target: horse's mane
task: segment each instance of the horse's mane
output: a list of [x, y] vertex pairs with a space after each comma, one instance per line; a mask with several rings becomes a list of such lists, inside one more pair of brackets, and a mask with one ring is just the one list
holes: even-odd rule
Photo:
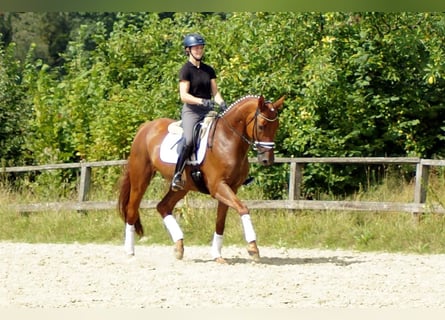
[[247, 95], [240, 98], [228, 106], [228, 108], [222, 113], [224, 114], [234, 107], [236, 105], [246, 99], [253, 98], [259, 99], [261, 97], [258, 95]]

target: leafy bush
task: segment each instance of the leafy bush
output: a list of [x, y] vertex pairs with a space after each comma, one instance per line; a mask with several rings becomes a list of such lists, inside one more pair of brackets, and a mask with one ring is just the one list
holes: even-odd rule
[[[445, 13], [359, 13], [237, 12], [213, 14], [179, 12], [171, 14], [141, 13], [119, 13], [102, 21], [81, 25], [75, 37], [71, 36], [65, 52], [60, 52], [62, 65], [55, 67], [33, 59], [32, 47], [22, 69], [11, 53], [13, 43], [0, 53], [0, 69], [5, 76], [0, 81], [1, 157], [5, 163], [41, 163], [103, 160], [125, 158], [137, 128], [145, 121], [161, 117], [179, 118], [180, 105], [176, 73], [186, 58], [183, 53], [182, 38], [188, 32], [202, 32], [207, 42], [205, 59], [216, 68], [221, 91], [228, 104], [247, 94], [261, 94], [272, 101], [286, 94], [285, 107], [281, 113], [276, 152], [278, 156], [310, 157], [351, 156], [414, 156], [432, 158], [444, 157], [445, 124], [444, 63]], [[305, 189], [312, 194], [329, 192], [342, 194], [354, 191], [362, 185], [366, 176], [361, 168], [352, 168], [311, 166], [306, 168]], [[280, 197], [286, 185], [286, 168], [275, 167], [253, 171], [269, 197]]]

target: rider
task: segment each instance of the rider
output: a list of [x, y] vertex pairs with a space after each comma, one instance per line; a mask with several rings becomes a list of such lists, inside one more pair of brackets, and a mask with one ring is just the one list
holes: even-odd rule
[[204, 52], [205, 40], [200, 34], [192, 33], [185, 36], [183, 43], [188, 60], [182, 67], [179, 72], [179, 84], [180, 98], [183, 103], [181, 116], [183, 131], [183, 138], [179, 147], [179, 155], [171, 185], [173, 191], [183, 190], [184, 184], [182, 177], [182, 173], [184, 169], [186, 160], [190, 155], [193, 145], [193, 131], [195, 124], [199, 121], [210, 111], [214, 108], [215, 102], [219, 105], [222, 110], [226, 110], [226, 105], [218, 89], [215, 70], [209, 65], [202, 62]]

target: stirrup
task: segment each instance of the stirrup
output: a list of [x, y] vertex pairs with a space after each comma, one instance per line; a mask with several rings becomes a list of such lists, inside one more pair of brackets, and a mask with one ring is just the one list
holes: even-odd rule
[[184, 182], [182, 180], [182, 174], [180, 173], [176, 173], [173, 178], [172, 180], [171, 187], [172, 191], [176, 191], [183, 190], [184, 186]]

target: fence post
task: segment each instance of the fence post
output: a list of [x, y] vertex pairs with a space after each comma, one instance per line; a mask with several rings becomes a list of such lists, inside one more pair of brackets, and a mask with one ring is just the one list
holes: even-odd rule
[[81, 202], [86, 201], [88, 198], [88, 194], [90, 186], [91, 178], [91, 167], [87, 165], [88, 164], [83, 161], [81, 161], [81, 174], [80, 178], [79, 195], [78, 201]]
[[416, 166], [416, 176], [415, 189], [414, 202], [417, 203], [424, 203], [426, 202], [427, 192], [429, 173], [429, 166], [423, 164], [421, 159], [420, 161]]
[[[414, 202], [420, 204], [426, 202], [428, 183], [429, 173], [429, 166], [423, 164], [421, 159], [416, 165], [416, 177], [414, 195]], [[419, 222], [420, 216], [419, 212], [413, 212], [415, 220]]]
[[303, 165], [295, 162], [291, 162], [290, 165], [289, 187], [289, 200], [300, 200], [301, 196], [302, 175]]

